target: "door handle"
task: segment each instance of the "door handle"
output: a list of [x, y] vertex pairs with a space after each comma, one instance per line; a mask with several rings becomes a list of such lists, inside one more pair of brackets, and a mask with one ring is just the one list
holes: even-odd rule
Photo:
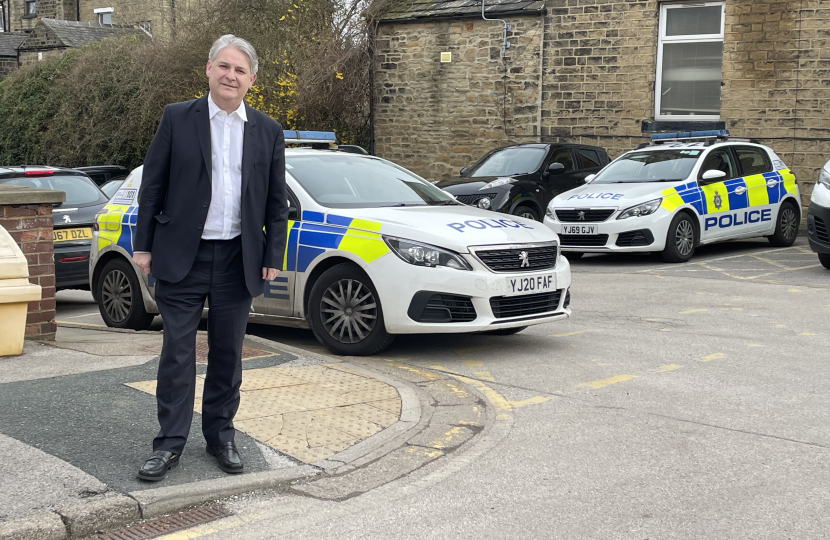
[[773, 179], [771, 179], [767, 181], [766, 185], [769, 187], [775, 187], [778, 183], [778, 181]]
[[737, 195], [741, 195], [745, 193], [747, 190], [747, 188], [743, 186], [738, 186], [737, 188], [736, 186], [735, 192]]

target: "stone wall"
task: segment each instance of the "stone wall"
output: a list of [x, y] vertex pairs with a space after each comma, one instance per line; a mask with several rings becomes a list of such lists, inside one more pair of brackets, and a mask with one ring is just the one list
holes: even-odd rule
[[93, 12], [95, 8], [113, 7], [112, 24], [125, 24], [136, 25], [147, 21], [151, 22], [154, 34], [166, 32], [171, 23], [171, 0], [80, 0], [80, 21], [98, 23], [98, 15]]
[[43, 24], [31, 31], [25, 43], [27, 48], [38, 47], [41, 51], [35, 51], [23, 49], [18, 49], [20, 66], [25, 66], [39, 61], [38, 52], [42, 52], [42, 59], [58, 56], [62, 55], [66, 48], [48, 28]]
[[9, 0], [10, 6], [10, 27], [12, 32], [22, 32], [31, 30], [41, 18], [48, 18], [68, 20], [77, 20], [76, 4], [74, 0], [36, 0], [36, 13], [34, 17], [25, 16], [25, 0]]
[[[491, 148], [517, 141], [538, 140], [540, 49], [542, 34], [542, 18], [536, 17], [510, 17], [511, 31], [507, 33], [511, 47], [502, 55], [502, 24], [472, 19], [421, 23], [384, 24], [379, 27], [375, 42], [374, 67], [375, 126], [375, 153], [394, 161], [431, 180], [457, 175], [460, 168], [468, 165]], [[441, 52], [452, 52], [452, 62], [440, 62]]]
[[[654, 120], [654, 108], [659, 8], [658, 0], [548, 0], [543, 32], [538, 29], [538, 18], [517, 18], [511, 41], [528, 43], [523, 54], [511, 58], [521, 47], [509, 50], [507, 114], [502, 114], [503, 63], [493, 52], [500, 40], [500, 25], [478, 20], [408, 24], [382, 24], [378, 30], [374, 76], [376, 154], [398, 162], [431, 179], [457, 175], [457, 171], [493, 147], [516, 142], [580, 142], [605, 147], [612, 158], [648, 139], [642, 132], [642, 122]], [[756, 138], [773, 148], [796, 173], [806, 202], [819, 168], [830, 156], [830, 29], [830, 0], [726, 1], [721, 119], [734, 136]], [[537, 122], [534, 95], [541, 79], [541, 122]], [[442, 51], [453, 51], [453, 64], [439, 64], [438, 55]], [[544, 35], [540, 78], [538, 39]], [[513, 67], [523, 70], [513, 75]]]
[[57, 48], [40, 51], [20, 51], [19, 58], [20, 66], [27, 66], [38, 62], [38, 61], [61, 56], [67, 48], [62, 46], [61, 48]]
[[55, 311], [55, 270], [53, 252], [53, 227], [52, 204], [0, 204], [0, 226], [4, 227], [18, 244], [27, 259], [30, 282], [42, 286], [42, 299], [38, 302], [29, 302], [25, 333], [27, 338], [53, 340], [56, 332]]
[[18, 62], [16, 56], [12, 57], [0, 56], [0, 80], [7, 75], [12, 71], [18, 67]]

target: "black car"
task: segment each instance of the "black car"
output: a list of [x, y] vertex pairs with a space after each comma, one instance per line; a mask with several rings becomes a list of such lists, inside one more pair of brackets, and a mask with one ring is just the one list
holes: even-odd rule
[[37, 166], [0, 168], [0, 184], [58, 190], [66, 192], [66, 201], [53, 207], [54, 229], [54, 253], [56, 284], [56, 289], [86, 289], [89, 285], [89, 262], [93, 223], [96, 215], [108, 202], [108, 198], [85, 173], [76, 170]]
[[452, 194], [462, 203], [540, 221], [545, 214], [545, 209], [552, 198], [561, 193], [583, 185], [585, 177], [597, 172], [610, 162], [607, 153], [599, 147], [571, 144], [550, 144], [534, 143], [509, 146], [490, 151], [469, 168], [462, 169], [460, 178], [444, 180], [433, 183], [438, 187]]
[[98, 166], [89, 166], [79, 167], [75, 169], [86, 173], [99, 187], [113, 180], [123, 180], [129, 175], [129, 171], [126, 167], [115, 165], [102, 165]]

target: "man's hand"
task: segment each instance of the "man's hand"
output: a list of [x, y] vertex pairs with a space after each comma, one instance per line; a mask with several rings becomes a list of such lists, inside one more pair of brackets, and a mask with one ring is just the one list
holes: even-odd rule
[[279, 273], [278, 269], [274, 268], [262, 267], [262, 279], [268, 281], [273, 281], [277, 277]]
[[142, 252], [143, 253], [133, 253], [133, 259], [134, 263], [146, 274], [149, 274], [151, 271], [151, 254]]

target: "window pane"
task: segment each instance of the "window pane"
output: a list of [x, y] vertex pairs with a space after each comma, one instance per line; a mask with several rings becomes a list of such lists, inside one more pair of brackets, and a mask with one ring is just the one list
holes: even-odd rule
[[551, 163], [559, 163], [563, 165], [566, 172], [575, 170], [575, 168], [570, 148], [559, 148], [554, 151], [551, 159]]
[[474, 177], [499, 176], [509, 176], [534, 172], [539, 168], [546, 155], [545, 149], [528, 147], [520, 148], [513, 147], [499, 150], [490, 155], [487, 159], [476, 166], [469, 176]]
[[708, 43], [667, 43], [663, 45], [662, 82], [662, 94], [660, 98], [660, 115], [719, 115], [720, 102], [723, 42]]
[[702, 152], [701, 150], [683, 150], [667, 149], [658, 151], [631, 152], [623, 156], [609, 165], [599, 173], [593, 183], [603, 184], [614, 183], [633, 183], [679, 181], [686, 179], [692, 170]]
[[773, 171], [771, 165], [766, 157], [764, 152], [757, 148], [751, 147], [738, 147], [736, 151], [742, 170], [743, 176], [749, 176]]
[[707, 171], [712, 170], [717, 170], [725, 173], [727, 175], [722, 178], [708, 181], [707, 183], [714, 183], [726, 181], [738, 177], [735, 169], [731, 155], [727, 149], [722, 150], [714, 150], [706, 157], [700, 169], [701, 175]]
[[597, 168], [601, 166], [598, 154], [595, 151], [587, 149], [580, 149], [579, 151], [582, 158], [582, 163], [584, 168]]
[[666, 36], [678, 36], [708, 34], [721, 34], [721, 24], [722, 6], [706, 6], [704, 7], [682, 8], [672, 8], [666, 10]]

